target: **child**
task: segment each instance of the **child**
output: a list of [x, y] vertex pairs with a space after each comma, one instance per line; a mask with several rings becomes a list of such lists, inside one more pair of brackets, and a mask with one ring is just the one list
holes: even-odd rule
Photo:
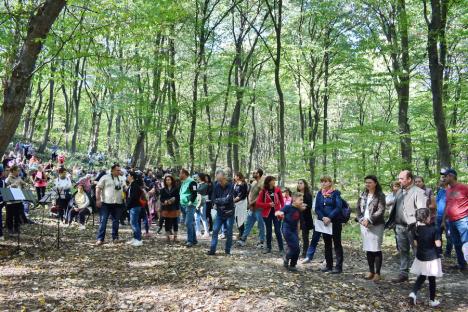
[[283, 195], [284, 201], [285, 206], [293, 204], [292, 203], [291, 190], [289, 188], [285, 188], [283, 191]]
[[422, 208], [415, 211], [417, 223], [414, 232], [416, 251], [416, 257], [410, 270], [411, 273], [418, 275], [412, 291], [409, 295], [410, 303], [416, 304], [417, 293], [428, 276], [429, 283], [430, 299], [429, 305], [432, 307], [436, 307], [441, 303], [437, 300], [435, 300], [436, 288], [436, 277], [442, 277], [442, 272], [441, 261], [438, 257], [438, 253], [437, 248], [441, 247], [440, 235], [433, 224], [431, 224], [431, 216], [429, 208]]
[[288, 251], [284, 259], [284, 266], [291, 271], [296, 272], [297, 270], [296, 265], [300, 254], [300, 250], [298, 232], [298, 223], [300, 219], [300, 212], [305, 209], [303, 202], [303, 194], [298, 192], [292, 195], [292, 205], [286, 205], [280, 210], [274, 214], [280, 219], [284, 219], [284, 222], [282, 228], [283, 235], [286, 241], [288, 247]]

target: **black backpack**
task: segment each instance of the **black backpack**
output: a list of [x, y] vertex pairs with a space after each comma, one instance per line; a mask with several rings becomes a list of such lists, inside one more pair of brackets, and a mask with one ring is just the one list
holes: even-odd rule
[[342, 204], [341, 219], [342, 223], [347, 223], [350, 219], [351, 214], [351, 210], [347, 201], [342, 198]]

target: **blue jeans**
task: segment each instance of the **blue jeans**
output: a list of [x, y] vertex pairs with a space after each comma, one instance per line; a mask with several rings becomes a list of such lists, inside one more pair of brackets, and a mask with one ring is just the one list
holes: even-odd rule
[[129, 212], [130, 218], [130, 222], [133, 232], [133, 238], [139, 241], [141, 241], [141, 227], [140, 216], [141, 208], [142, 207], [138, 206], [136, 207], [130, 208]]
[[182, 206], [186, 213], [185, 218], [185, 222], [187, 233], [187, 243], [192, 244], [196, 244], [197, 242], [195, 228], [195, 206], [191, 205], [189, 206]]
[[265, 223], [266, 233], [266, 241], [267, 249], [271, 250], [272, 248], [272, 228], [274, 225], [275, 235], [277, 239], [277, 240], [279, 251], [283, 251], [284, 250], [281, 230], [281, 224], [282, 222], [273, 214], [275, 213], [274, 209], [270, 209], [270, 212], [268, 216], [269, 217], [263, 218]]
[[150, 226], [148, 216], [145, 210], [145, 209], [142, 208], [140, 211], [139, 220], [142, 220], [144, 225], [145, 231], [145, 233], [149, 233]]
[[453, 244], [450, 237], [450, 231], [451, 233], [450, 227], [450, 223], [447, 218], [445, 222], [445, 229], [442, 229], [441, 226], [442, 221], [442, 217], [438, 217], [437, 219], [437, 223], [436, 224], [438, 233], [441, 237], [442, 239], [442, 234], [445, 230], [446, 244], [445, 256], [450, 256], [451, 253], [453, 248]]
[[307, 256], [307, 258], [312, 260], [316, 251], [318, 243], [319, 243], [321, 236], [322, 233], [314, 230], [310, 244], [307, 250], [306, 258]]
[[220, 213], [218, 213], [214, 222], [213, 230], [210, 249], [211, 252], [215, 252], [216, 250], [218, 239], [218, 235], [220, 231], [223, 224], [225, 224], [227, 233], [226, 234], [225, 252], [226, 254], [230, 254], [231, 246], [232, 248], [233, 234], [233, 226], [235, 218], [235, 216], [234, 215], [228, 218], [223, 220], [223, 219]]
[[186, 215], [187, 206], [182, 206], [181, 204], [181, 214], [178, 218], [178, 220], [180, 223], [184, 223], [185, 225]]
[[119, 222], [122, 212], [122, 208], [120, 204], [111, 204], [103, 203], [99, 210], [100, 216], [100, 224], [97, 237], [97, 240], [104, 241], [105, 237], [107, 222], [110, 214], [112, 218], [112, 240], [118, 239]]
[[196, 232], [201, 232], [200, 222], [202, 222], [203, 228], [206, 234], [210, 231], [208, 231], [207, 212], [207, 208], [206, 203], [201, 206], [199, 212], [198, 209], [196, 213], [195, 228]]
[[458, 266], [462, 269], [466, 268], [466, 262], [463, 254], [462, 247], [464, 243], [468, 242], [468, 216], [459, 220], [450, 222], [451, 238], [453, 244], [455, 248], [457, 258]]
[[264, 221], [261, 214], [262, 210], [261, 209], [257, 209], [253, 211], [249, 208], [244, 232], [241, 239], [242, 241], [246, 240], [256, 222], [258, 222], [259, 236], [259, 240], [262, 242], [266, 241], [265, 240], [265, 226]]
[[297, 228], [292, 228], [284, 222], [283, 225], [282, 230], [288, 249], [286, 256], [286, 260], [290, 260], [290, 265], [291, 267], [295, 267], [297, 263], [300, 253], [299, 239], [298, 235]]

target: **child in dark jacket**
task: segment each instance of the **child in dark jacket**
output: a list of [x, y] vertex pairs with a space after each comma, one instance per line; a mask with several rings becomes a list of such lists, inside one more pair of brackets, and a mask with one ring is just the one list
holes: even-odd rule
[[283, 263], [285, 267], [291, 271], [297, 271], [296, 265], [300, 254], [300, 250], [298, 232], [298, 223], [300, 219], [300, 212], [304, 210], [305, 208], [303, 201], [303, 194], [298, 192], [292, 195], [292, 204], [284, 206], [281, 210], [277, 211], [275, 214], [278, 218], [284, 220], [282, 229], [283, 235], [286, 241], [288, 248], [287, 254], [285, 256]]

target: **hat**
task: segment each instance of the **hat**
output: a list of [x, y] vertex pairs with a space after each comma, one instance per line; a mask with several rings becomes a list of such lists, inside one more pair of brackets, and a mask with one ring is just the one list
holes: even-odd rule
[[448, 167], [450, 168], [445, 168], [441, 169], [440, 174], [445, 176], [446, 175], [451, 174], [455, 176], [457, 176], [457, 171], [456, 173], [455, 169]]

